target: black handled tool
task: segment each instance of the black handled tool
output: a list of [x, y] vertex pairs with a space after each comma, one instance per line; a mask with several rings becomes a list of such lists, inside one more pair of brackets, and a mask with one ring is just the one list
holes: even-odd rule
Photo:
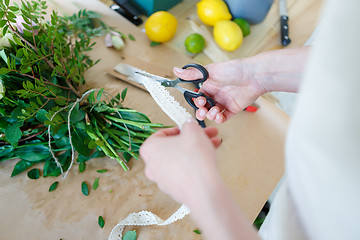
[[286, 2], [286, 0], [279, 0], [279, 8], [280, 16], [281, 34], [281, 44], [284, 46], [286, 46], [290, 44], [291, 43], [291, 39], [289, 37], [288, 16]]

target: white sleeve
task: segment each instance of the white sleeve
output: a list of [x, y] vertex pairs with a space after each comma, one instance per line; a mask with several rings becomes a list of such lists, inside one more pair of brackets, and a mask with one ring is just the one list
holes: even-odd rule
[[[284, 209], [288, 215], [297, 215], [299, 227], [307, 239], [360, 239], [360, 231], [357, 225], [357, 219], [360, 213], [360, 78], [360, 1], [350, 0], [329, 0], [326, 5], [324, 19], [311, 54], [298, 101], [297, 108], [291, 123], [287, 141], [286, 154], [286, 167], [288, 196], [278, 197], [292, 202], [293, 211], [289, 211], [278, 205], [270, 211], [272, 215], [281, 214]], [[291, 236], [291, 231], [296, 231], [294, 226], [287, 228], [286, 216], [279, 220], [269, 221], [266, 226], [269, 230], [273, 226], [283, 225], [283, 231], [287, 231]], [[269, 220], [276, 219], [270, 216]], [[274, 239], [270, 236], [266, 239]]]

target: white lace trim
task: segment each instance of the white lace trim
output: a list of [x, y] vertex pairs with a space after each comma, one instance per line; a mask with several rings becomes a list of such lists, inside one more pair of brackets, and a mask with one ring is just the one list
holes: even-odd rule
[[[122, 74], [128, 76], [128, 79], [136, 82], [145, 86], [155, 101], [168, 116], [181, 128], [184, 123], [192, 116], [175, 99], [160, 83], [142, 75], [136, 74], [138, 72], [147, 73], [132, 66], [125, 64], [119, 64], [113, 69]], [[184, 204], [180, 208], [167, 219], [163, 220], [153, 213], [147, 211], [143, 211], [129, 214], [126, 218], [119, 222], [112, 230], [109, 236], [108, 240], [121, 240], [123, 231], [126, 226], [135, 225], [139, 226], [156, 225], [167, 225], [183, 218], [191, 212]], [[155, 77], [159, 76], [153, 75]]]

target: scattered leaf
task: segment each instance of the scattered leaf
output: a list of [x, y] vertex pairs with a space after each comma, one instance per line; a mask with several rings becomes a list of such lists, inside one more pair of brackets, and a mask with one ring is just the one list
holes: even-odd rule
[[55, 191], [59, 183], [58, 181], [54, 182], [49, 188], [49, 192]]
[[162, 44], [161, 43], [152, 41], [150, 44], [151, 48], [152, 47]]
[[104, 173], [108, 171], [109, 170], [103, 169], [99, 170], [96, 171], [99, 173]]
[[85, 196], [88, 196], [89, 195], [89, 191], [88, 186], [85, 182], [82, 182], [81, 188], [82, 192]]
[[94, 181], [93, 186], [93, 190], [96, 190], [98, 188], [99, 182], [99, 177], [97, 177]]
[[40, 173], [39, 169], [30, 169], [32, 170], [28, 171], [27, 176], [31, 179], [38, 179], [40, 177]]
[[201, 234], [201, 231], [196, 229], [197, 230], [193, 230], [193, 232], [197, 234]]
[[79, 172], [84, 172], [86, 168], [86, 162], [81, 162], [79, 165]]
[[102, 216], [99, 216], [98, 219], [98, 223], [101, 228], [103, 228], [105, 224], [105, 222]]
[[135, 41], [136, 41], [135, 37], [131, 34], [128, 35], [128, 36], [130, 40]]
[[135, 240], [137, 239], [137, 235], [135, 230], [133, 231], [127, 231], [124, 235], [122, 239], [123, 240]]

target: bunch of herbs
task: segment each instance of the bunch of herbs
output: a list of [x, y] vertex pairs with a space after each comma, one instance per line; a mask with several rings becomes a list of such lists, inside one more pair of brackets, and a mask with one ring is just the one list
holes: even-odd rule
[[[85, 10], [81, 10], [76, 14], [67, 17], [61, 16], [55, 11], [51, 13], [50, 18], [46, 18], [47, 8], [46, 1], [36, 0], [29, 2], [23, 1], [21, 6], [10, 4], [9, 0], [0, 0], [0, 46], [0, 81], [0, 161], [19, 159], [12, 172], [11, 176], [15, 176], [36, 164], [43, 163], [42, 176], [58, 176], [71, 168], [77, 152], [77, 162], [81, 164], [81, 169], [85, 171], [85, 162], [93, 158], [107, 156], [117, 160], [124, 169], [128, 170], [126, 163], [133, 157], [138, 158], [139, 148], [145, 139], [159, 127], [164, 125], [152, 123], [147, 116], [132, 109], [126, 108], [123, 104], [127, 89], [113, 97], [103, 89], [93, 89], [81, 94], [80, 88], [85, 82], [84, 73], [98, 62], [91, 59], [87, 54], [96, 43], [91, 39], [105, 34], [115, 30], [102, 23], [97, 13]], [[38, 177], [38, 172], [34, 170], [28, 174], [34, 178]]]

